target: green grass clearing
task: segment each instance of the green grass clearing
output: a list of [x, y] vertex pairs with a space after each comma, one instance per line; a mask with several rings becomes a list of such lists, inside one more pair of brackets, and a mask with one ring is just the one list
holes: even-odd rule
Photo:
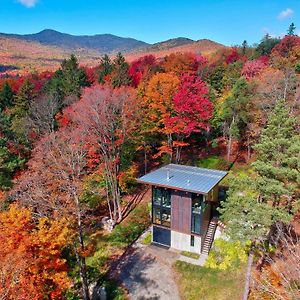
[[211, 156], [201, 159], [197, 162], [197, 166], [199, 167], [206, 168], [224, 170], [228, 170], [230, 163], [229, 163], [221, 157], [215, 156]]
[[210, 300], [238, 300], [242, 298], [242, 294], [244, 282], [245, 266], [243, 266], [233, 271], [223, 271], [216, 269], [212, 269], [189, 264], [178, 260], [175, 264], [175, 269], [179, 274], [179, 288], [184, 299], [191, 300], [197, 300], [201, 299]]

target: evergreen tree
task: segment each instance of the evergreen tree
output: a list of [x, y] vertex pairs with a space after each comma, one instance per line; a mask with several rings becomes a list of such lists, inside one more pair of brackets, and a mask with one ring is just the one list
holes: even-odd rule
[[113, 70], [112, 75], [111, 82], [114, 88], [123, 86], [127, 86], [131, 84], [131, 79], [128, 72], [129, 66], [125, 59], [123, 55], [119, 52], [116, 57], [113, 61]]
[[246, 51], [248, 47], [247, 41], [245, 39], [242, 44], [242, 54], [245, 55], [246, 53]]
[[253, 166], [258, 175], [256, 182], [256, 188], [260, 194], [260, 200], [263, 202], [272, 202], [273, 206], [279, 207], [284, 207], [287, 213], [297, 209], [297, 202], [299, 198], [299, 194], [300, 182], [300, 136], [297, 127], [297, 119], [290, 116], [289, 112], [285, 105], [284, 101], [279, 101], [275, 107], [274, 111], [270, 116], [267, 127], [262, 131], [260, 143], [254, 147], [258, 154], [257, 159]]
[[289, 111], [286, 109], [284, 101], [279, 101], [276, 106], [273, 113], [269, 118], [267, 127], [263, 130], [260, 143], [255, 146], [258, 155], [257, 160], [253, 165], [254, 169], [257, 173], [255, 177], [243, 176], [245, 177], [233, 177], [229, 179], [230, 185], [227, 200], [221, 203], [222, 207], [219, 209], [222, 214], [221, 218], [226, 225], [226, 231], [232, 239], [244, 242], [250, 241], [251, 243], [249, 254], [245, 288], [243, 300], [248, 298], [251, 273], [251, 268], [253, 261], [254, 251], [257, 247], [262, 248], [265, 242], [272, 242], [276, 240], [272, 236], [274, 232], [270, 230], [276, 224], [286, 224], [290, 222], [294, 213], [298, 212], [299, 206], [300, 170], [300, 136], [296, 126], [298, 121], [289, 115]]
[[221, 65], [219, 66], [213, 70], [213, 72], [209, 75], [208, 80], [208, 82], [213, 89], [216, 90], [217, 94], [221, 95], [224, 87], [223, 83], [223, 79], [225, 71], [225, 69], [223, 65]]
[[255, 50], [257, 56], [259, 56], [270, 55], [272, 50], [276, 45], [280, 43], [280, 39], [276, 38], [272, 38], [269, 34], [266, 34], [261, 41]]
[[31, 102], [33, 101], [36, 96], [34, 92], [34, 86], [29, 80], [25, 80], [18, 93], [14, 98], [14, 105], [10, 111], [11, 121], [11, 130], [14, 134], [18, 140], [20, 142], [24, 144], [28, 144], [27, 131], [25, 124]]
[[3, 87], [0, 92], [0, 109], [1, 111], [5, 109], [6, 107], [10, 107], [12, 105], [14, 94], [10, 86], [6, 81]]
[[99, 73], [98, 82], [103, 84], [105, 81], [105, 77], [111, 74], [113, 67], [110, 59], [108, 55], [106, 53], [101, 59], [100, 65], [100, 69]]
[[294, 23], [291, 23], [287, 31], [287, 35], [290, 36], [295, 36], [296, 25], [295, 27]]
[[0, 190], [4, 190], [10, 188], [12, 185], [12, 179], [14, 172], [18, 169], [23, 166], [24, 162], [24, 160], [20, 159], [21, 158], [10, 153], [6, 145], [6, 140], [2, 138], [0, 140]]
[[[63, 61], [61, 67], [61, 77], [64, 95], [68, 96], [73, 95], [80, 97], [81, 93], [81, 88], [89, 85], [86, 74], [85, 74], [84, 70], [79, 67], [79, 64], [77, 59], [75, 55], [73, 53], [70, 58]], [[59, 75], [58, 78], [60, 78]]]
[[63, 108], [63, 101], [65, 96], [65, 92], [63, 84], [63, 74], [62, 70], [57, 70], [59, 71], [56, 71], [53, 77], [46, 83], [45, 90], [46, 95], [50, 97], [52, 99], [56, 101], [59, 105], [59, 109]]
[[32, 83], [27, 79], [26, 79], [15, 97], [14, 96], [13, 103], [14, 105], [12, 109], [11, 114], [16, 118], [20, 118], [25, 116], [29, 108], [30, 102], [35, 98], [34, 91], [34, 87]]
[[257, 249], [262, 249], [268, 240], [268, 236], [272, 225], [278, 222], [288, 223], [292, 218], [284, 212], [284, 210], [279, 207], [274, 207], [268, 203], [261, 202], [259, 199], [259, 192], [255, 190], [256, 185], [254, 179], [247, 176], [243, 176], [237, 177], [233, 176], [229, 178], [230, 186], [227, 194], [228, 196], [226, 201], [221, 202], [222, 207], [218, 210], [221, 212], [221, 219], [226, 225], [226, 232], [232, 240], [240, 242], [246, 246], [249, 241], [249, 252], [244, 290], [243, 300], [247, 300], [249, 295], [251, 276], [251, 271], [254, 258], [254, 254]]

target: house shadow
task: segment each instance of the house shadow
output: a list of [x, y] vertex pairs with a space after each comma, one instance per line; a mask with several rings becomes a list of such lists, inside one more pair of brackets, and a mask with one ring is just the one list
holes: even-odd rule
[[[129, 248], [118, 260], [112, 264], [108, 272], [108, 277], [123, 287], [129, 294], [134, 295], [139, 295], [133, 299], [142, 300], [155, 300], [162, 299], [159, 294], [155, 292], [155, 291], [160, 289], [157, 283], [157, 280], [153, 280], [152, 278], [155, 272], [159, 272], [158, 267], [157, 259], [153, 256], [144, 252], [144, 249], [138, 248], [139, 249]], [[101, 288], [98, 284], [93, 291], [92, 300], [102, 300], [100, 296], [99, 297]]]

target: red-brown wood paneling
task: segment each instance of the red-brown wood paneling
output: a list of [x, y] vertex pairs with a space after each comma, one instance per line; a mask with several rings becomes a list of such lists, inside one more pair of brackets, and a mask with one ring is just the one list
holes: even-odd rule
[[172, 191], [171, 196], [171, 229], [178, 231], [179, 231], [180, 226], [179, 221], [180, 223], [180, 216], [179, 211], [181, 195], [181, 192], [177, 191]]
[[191, 194], [189, 193], [178, 191], [172, 191], [171, 198], [171, 229], [184, 233], [189, 234], [191, 233]]

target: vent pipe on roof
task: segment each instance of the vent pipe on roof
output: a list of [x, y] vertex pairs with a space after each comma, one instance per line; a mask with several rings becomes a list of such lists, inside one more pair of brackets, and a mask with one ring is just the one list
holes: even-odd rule
[[167, 180], [170, 180], [170, 171], [171, 170], [167, 169]]

